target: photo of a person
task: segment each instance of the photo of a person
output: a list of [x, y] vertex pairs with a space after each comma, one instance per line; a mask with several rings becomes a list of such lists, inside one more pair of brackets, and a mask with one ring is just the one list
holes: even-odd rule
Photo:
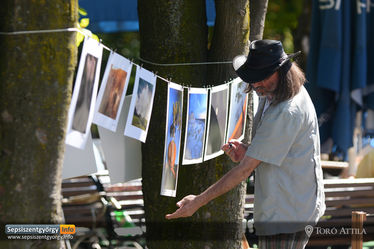
[[72, 129], [80, 132], [85, 134], [89, 114], [94, 85], [96, 72], [96, 67], [98, 58], [90, 54], [87, 54], [85, 60], [84, 68], [81, 81], [78, 98], [76, 104], [73, 118]]
[[163, 175], [161, 189], [161, 195], [170, 196], [175, 196], [176, 189], [177, 185], [177, 181], [179, 165], [180, 146], [181, 138], [182, 119], [183, 101], [183, 88], [177, 84], [169, 83], [168, 94], [167, 116], [166, 127], [165, 141], [164, 158]]

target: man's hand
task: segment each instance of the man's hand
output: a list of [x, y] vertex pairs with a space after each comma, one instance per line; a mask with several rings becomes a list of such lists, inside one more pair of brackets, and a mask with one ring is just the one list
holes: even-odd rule
[[166, 219], [172, 219], [184, 217], [188, 217], [193, 215], [202, 205], [201, 201], [198, 200], [197, 196], [193, 195], [189, 195], [185, 197], [180, 201], [176, 204], [179, 207], [174, 213], [166, 215]]
[[249, 146], [245, 144], [236, 140], [230, 140], [229, 142], [223, 145], [221, 149], [228, 155], [233, 162], [240, 162], [244, 157], [248, 147]]

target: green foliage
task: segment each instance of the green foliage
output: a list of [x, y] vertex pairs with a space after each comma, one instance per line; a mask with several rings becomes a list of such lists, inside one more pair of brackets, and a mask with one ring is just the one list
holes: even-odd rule
[[140, 54], [140, 46], [139, 33], [137, 32], [120, 32], [116, 33], [100, 33], [99, 35], [102, 39], [104, 44], [111, 48], [116, 50], [116, 52], [126, 57], [131, 59], [135, 58], [139, 58]]
[[82, 18], [79, 23], [80, 27], [82, 28], [86, 28], [89, 24], [89, 18]]
[[[103, 44], [114, 50], [118, 53], [129, 59], [140, 58], [140, 47], [139, 32], [128, 32], [106, 33], [101, 33], [97, 35], [93, 34], [89, 29], [89, 17], [90, 15], [87, 11], [80, 7], [79, 10], [79, 26], [82, 31], [89, 36], [90, 36], [99, 41], [102, 40]], [[135, 74], [133, 69], [130, 76], [129, 85], [127, 89], [127, 94], [132, 94], [135, 78]], [[109, 55], [108, 53], [103, 53], [102, 62], [102, 68], [101, 73], [103, 74]], [[84, 35], [77, 33], [77, 47], [82, 43], [84, 39]], [[137, 63], [141, 65], [141, 62], [137, 62]], [[98, 36], [101, 38], [99, 40]]]
[[[91, 32], [90, 30], [86, 29], [86, 28], [89, 24], [89, 18], [85, 17], [86, 15], [87, 17], [87, 11], [80, 7], [79, 6], [78, 14], [79, 12], [79, 17], [78, 28], [84, 33], [94, 39], [98, 41], [100, 41], [99, 37]], [[78, 48], [81, 43], [82, 43], [85, 37], [86, 36], [79, 32], [78, 31], [76, 38], [76, 44]]]
[[297, 0], [270, 0], [268, 4], [268, 8], [266, 16], [264, 32], [263, 39], [274, 39], [282, 41], [286, 52], [290, 53], [294, 51], [292, 31], [296, 29], [298, 25], [298, 19], [302, 11], [303, 5], [303, 1]]
[[78, 11], [79, 15], [83, 16], [87, 16], [87, 11], [81, 7], [79, 7]]

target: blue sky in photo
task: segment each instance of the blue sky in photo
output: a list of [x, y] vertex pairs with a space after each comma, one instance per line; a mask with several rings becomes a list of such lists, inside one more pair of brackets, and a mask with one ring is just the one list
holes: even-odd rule
[[189, 116], [193, 112], [196, 119], [205, 119], [207, 108], [207, 94], [205, 93], [193, 93], [189, 95]]

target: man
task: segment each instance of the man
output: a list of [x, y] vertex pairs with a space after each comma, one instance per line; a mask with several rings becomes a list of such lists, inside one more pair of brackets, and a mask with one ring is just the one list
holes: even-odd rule
[[259, 248], [304, 248], [308, 241], [304, 228], [308, 225], [314, 225], [323, 214], [325, 209], [322, 172], [320, 162], [320, 149], [318, 125], [315, 110], [310, 98], [304, 87], [305, 78], [303, 73], [296, 64], [289, 60], [297, 54], [285, 55], [281, 42], [270, 40], [258, 40], [251, 43], [248, 57], [239, 56], [234, 59], [233, 64], [235, 71], [242, 80], [249, 84], [248, 90], [254, 89], [261, 98], [258, 111], [254, 120], [252, 144], [246, 145], [238, 141], [231, 141], [221, 147], [234, 162], [240, 162], [238, 166], [232, 169], [217, 182], [199, 195], [191, 195], [187, 196], [177, 203], [178, 209], [172, 214], [165, 215], [167, 219], [191, 216], [198, 209], [213, 199], [225, 193], [244, 180], [255, 170], [255, 192], [254, 217], [256, 232], [259, 237]]

